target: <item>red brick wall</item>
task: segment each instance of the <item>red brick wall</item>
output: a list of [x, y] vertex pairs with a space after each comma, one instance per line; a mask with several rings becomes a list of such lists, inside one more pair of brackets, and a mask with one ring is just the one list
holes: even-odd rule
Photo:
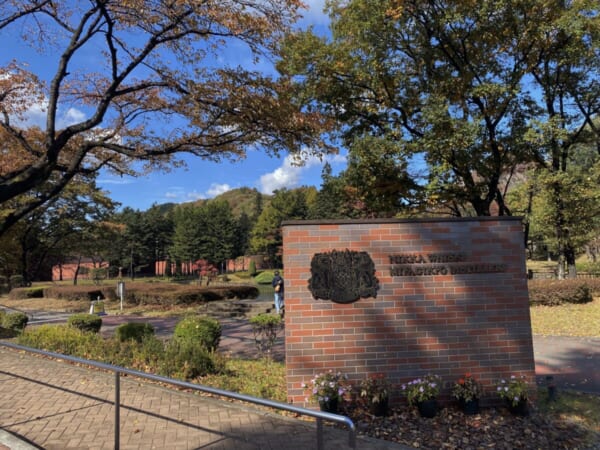
[[[439, 374], [447, 386], [444, 393], [449, 394], [451, 384], [468, 371], [482, 381], [489, 400], [495, 398], [493, 390], [498, 379], [513, 374], [526, 376], [533, 382], [534, 368], [522, 227], [519, 218], [490, 218], [421, 220], [327, 221], [287, 221], [283, 225], [285, 297], [286, 362], [288, 401], [306, 406], [307, 393], [300, 387], [316, 374], [330, 369], [348, 374], [351, 380], [357, 382], [368, 374], [383, 373], [396, 385], [429, 373]], [[363, 298], [351, 304], [340, 304], [325, 300], [315, 300], [308, 288], [311, 260], [314, 254], [346, 249], [367, 252], [374, 262], [379, 288], [376, 298]], [[392, 276], [391, 254], [404, 263], [406, 255], [422, 255], [427, 259], [430, 254], [459, 255], [461, 261], [441, 264], [401, 264], [416, 273], [424, 267], [445, 267], [449, 272], [475, 264], [493, 264], [500, 272], [453, 274]]]
[[[52, 281], [70, 280], [74, 279], [78, 264], [76, 263], [67, 263], [60, 265], [56, 265], [52, 267]], [[109, 262], [94, 263], [90, 262], [82, 262], [79, 264], [80, 268], [92, 269], [97, 268], [109, 268]], [[80, 273], [78, 276], [79, 279], [90, 279], [91, 275], [89, 273]], [[61, 276], [61, 271], [62, 273], [62, 279]]]

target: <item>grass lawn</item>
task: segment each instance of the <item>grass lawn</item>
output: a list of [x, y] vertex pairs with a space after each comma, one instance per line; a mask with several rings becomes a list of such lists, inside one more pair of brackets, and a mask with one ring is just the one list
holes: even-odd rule
[[555, 401], [550, 402], [542, 399], [548, 398], [544, 388], [540, 388], [538, 392], [538, 401], [536, 405], [540, 412], [568, 423], [576, 424], [588, 430], [600, 433], [600, 396], [596, 395], [581, 393], [574, 391], [560, 391]]
[[532, 328], [534, 334], [541, 335], [564, 336], [595, 337], [600, 337], [600, 298], [596, 297], [593, 302], [585, 304], [567, 304], [559, 306], [537, 306], [530, 308]]

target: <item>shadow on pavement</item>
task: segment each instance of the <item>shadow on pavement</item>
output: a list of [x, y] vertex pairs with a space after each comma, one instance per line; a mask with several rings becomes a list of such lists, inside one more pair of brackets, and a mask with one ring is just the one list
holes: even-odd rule
[[[552, 381], [557, 389], [571, 389], [591, 393], [600, 394], [600, 339], [544, 336], [534, 336], [534, 349], [537, 381], [538, 385], [546, 386]], [[551, 381], [547, 377], [552, 377]]]

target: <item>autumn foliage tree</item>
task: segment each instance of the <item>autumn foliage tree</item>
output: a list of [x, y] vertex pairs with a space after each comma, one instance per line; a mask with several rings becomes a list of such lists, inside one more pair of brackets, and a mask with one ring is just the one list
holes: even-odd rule
[[[0, 3], [0, 37], [5, 41], [20, 39], [45, 56], [53, 55], [53, 72], [47, 79], [30, 71], [17, 55], [0, 69], [0, 234], [4, 233], [11, 225], [55, 196], [76, 176], [93, 174], [102, 169], [129, 175], [182, 163], [180, 155], [185, 153], [212, 160], [243, 157], [247, 146], [258, 145], [274, 153], [284, 150], [297, 151], [305, 146], [316, 149], [320, 143], [315, 137], [326, 122], [319, 114], [304, 114], [289, 96], [289, 87], [286, 78], [273, 79], [253, 71], [218, 63], [223, 50], [242, 45], [257, 59], [270, 53], [275, 42], [295, 19], [301, 2], [297, 0], [248, 1], [236, 0], [206, 1], [160, 0], [91, 0], [75, 2], [63, 0], [8, 0]], [[41, 127], [26, 126], [26, 115], [33, 106], [45, 111], [45, 124]], [[68, 123], [61, 123], [61, 113], [68, 109], [76, 112]]]

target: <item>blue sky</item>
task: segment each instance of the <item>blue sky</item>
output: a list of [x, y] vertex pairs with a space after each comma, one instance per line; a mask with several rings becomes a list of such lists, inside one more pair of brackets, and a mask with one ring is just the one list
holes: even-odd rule
[[[233, 163], [228, 161], [217, 163], [206, 161], [188, 156], [184, 156], [188, 168], [175, 168], [169, 173], [154, 173], [139, 178], [115, 176], [107, 173], [101, 174], [98, 179], [98, 185], [123, 206], [144, 210], [155, 204], [170, 202], [178, 203], [213, 197], [228, 190], [243, 187], [255, 188], [266, 194], [270, 194], [276, 189], [298, 187], [304, 185], [320, 186], [322, 169], [324, 161], [314, 158], [308, 159], [303, 166], [295, 165], [290, 157], [283, 154], [279, 157], [271, 157], [256, 149], [249, 149], [245, 159]], [[42, 57], [15, 39], [10, 46], [3, 46], [4, 50], [0, 54], [0, 64], [4, 64], [13, 59], [29, 64], [29, 69], [43, 79], [49, 78], [56, 66], [56, 60]], [[303, 28], [312, 25], [318, 32], [326, 32], [327, 18], [322, 11], [325, 0], [305, 1], [309, 8], [296, 26]], [[62, 108], [60, 119], [65, 124], [80, 120], [85, 116], [85, 112], [72, 108]], [[28, 115], [29, 123], [43, 126], [45, 118], [42, 106], [32, 107]], [[343, 155], [327, 157], [335, 173], [345, 168], [345, 159]], [[239, 54], [233, 55], [224, 54], [223, 59], [236, 58], [239, 62]]]

